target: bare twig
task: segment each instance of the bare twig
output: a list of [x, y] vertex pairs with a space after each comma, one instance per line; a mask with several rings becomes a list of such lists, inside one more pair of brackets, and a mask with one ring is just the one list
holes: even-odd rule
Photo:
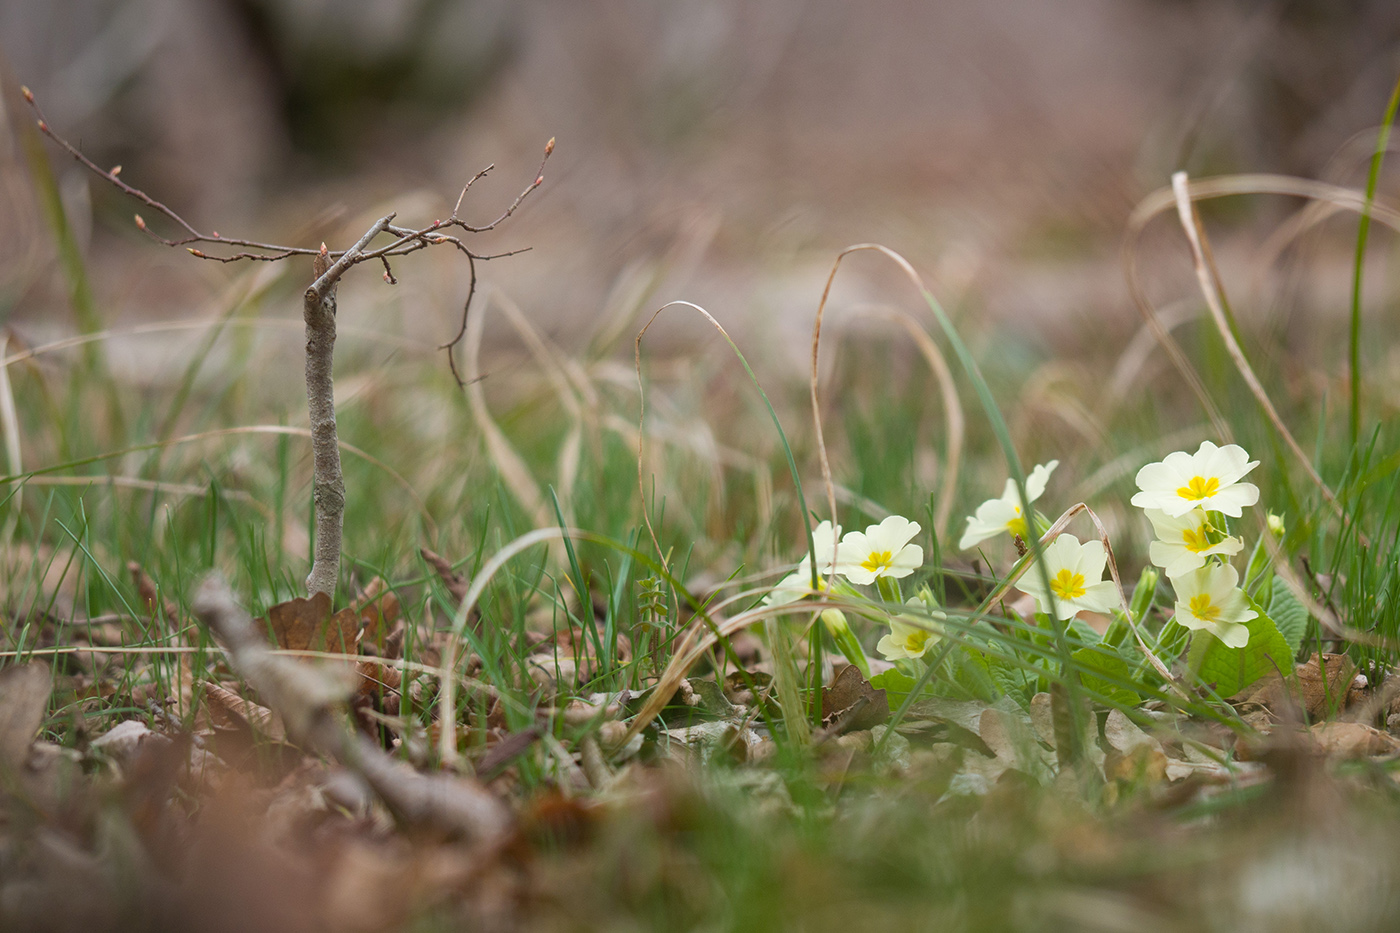
[[[491, 255], [474, 254], [458, 237], [444, 231], [453, 227], [469, 234], [490, 231], [509, 218], [543, 181], [543, 171], [556, 142], [550, 138], [535, 177], [497, 218], [484, 225], [468, 224], [458, 215], [467, 192], [491, 167], [475, 174], [463, 189], [449, 217], [418, 228], [395, 226], [392, 213], [376, 221], [351, 248], [337, 253], [322, 243], [318, 249], [282, 245], [202, 232], [168, 206], [119, 178], [121, 168], [102, 169], [69, 141], [52, 130], [28, 87], [21, 92], [37, 117], [38, 128], [88, 170], [166, 218], [184, 233], [171, 239], [153, 232], [139, 213], [134, 218], [137, 227], [162, 245], [185, 248], [194, 257], [227, 263], [239, 261], [278, 261], [300, 255], [312, 255], [315, 280], [303, 295], [307, 343], [306, 378], [314, 458], [314, 498], [316, 518], [316, 538], [313, 565], [306, 582], [309, 593], [325, 592], [333, 596], [339, 571], [345, 492], [337, 442], [332, 377], [336, 322], [336, 293], [339, 280], [351, 266], [368, 261], [380, 261], [386, 283], [397, 284], [388, 259], [438, 245], [449, 245], [466, 256], [470, 270], [470, 283], [457, 336], [439, 349], [447, 350], [450, 369], [460, 386], [464, 384], [451, 351], [466, 333], [466, 320], [477, 285], [476, 260], [511, 255], [520, 250]], [[190, 243], [239, 248], [238, 252], [210, 254]], [[368, 246], [379, 234], [388, 232], [396, 239], [372, 250]]]
[[463, 837], [485, 843], [503, 840], [512, 820], [504, 804], [473, 780], [445, 775], [424, 775], [393, 761], [370, 740], [348, 730], [335, 709], [339, 699], [313, 668], [274, 656], [221, 577], [211, 574], [201, 585], [192, 602], [197, 616], [228, 648], [233, 665], [271, 710], [280, 716], [291, 740], [334, 758], [361, 776], [402, 824]]
[[[45, 118], [30, 89], [22, 88], [23, 95], [36, 115], [39, 130], [92, 173], [166, 218], [180, 229], [184, 235], [166, 238], [151, 230], [140, 213], [135, 216], [136, 226], [155, 241], [170, 247], [183, 247], [196, 258], [225, 263], [248, 261], [276, 262], [300, 255], [316, 257], [323, 249], [282, 245], [200, 231], [170, 207], [120, 178], [121, 166], [104, 170], [65, 138], [55, 132]], [[382, 229], [397, 239], [373, 250], [363, 248], [326, 252], [331, 260], [339, 260], [354, 253], [349, 264], [371, 261], [382, 261], [386, 283], [397, 284], [387, 260], [438, 245], [449, 245], [465, 255], [472, 264], [472, 284], [463, 309], [463, 321], [469, 309], [476, 278], [474, 261], [502, 258], [525, 251], [520, 249], [493, 254], [475, 254], [457, 237], [444, 231], [454, 228], [469, 234], [491, 231], [512, 216], [530, 194], [543, 183], [545, 166], [554, 149], [555, 141], [552, 137], [546, 145], [543, 157], [534, 178], [502, 213], [489, 223], [474, 226], [463, 220], [459, 213], [466, 195], [473, 184], [493, 169], [494, 164], [475, 174], [464, 187], [448, 218], [433, 221], [422, 228], [387, 226]], [[461, 331], [445, 346], [455, 377], [457, 373], [451, 351], [463, 337]], [[238, 252], [208, 252], [191, 244], [238, 248]]]

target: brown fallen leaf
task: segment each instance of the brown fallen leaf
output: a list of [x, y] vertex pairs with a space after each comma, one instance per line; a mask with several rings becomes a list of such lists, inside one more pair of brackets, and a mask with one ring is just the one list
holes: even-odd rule
[[45, 718], [52, 686], [52, 677], [49, 665], [42, 662], [34, 662], [0, 670], [0, 769], [16, 773], [26, 764], [30, 749]]
[[831, 685], [822, 689], [822, 726], [831, 735], [837, 735], [848, 731], [870, 729], [887, 721], [891, 712], [885, 690], [873, 688], [854, 665], [847, 665], [837, 673]]
[[375, 577], [365, 588], [362, 593], [351, 605], [362, 622], [361, 641], [373, 645], [382, 655], [388, 635], [393, 631], [401, 613], [401, 606], [397, 596], [380, 577]]
[[427, 548], [422, 546], [420, 553], [423, 558], [438, 574], [444, 585], [459, 604], [464, 598], [469, 588], [469, 584], [466, 578], [454, 570], [451, 564], [447, 559]]
[[1276, 672], [1270, 674], [1245, 695], [1243, 702], [1258, 704], [1280, 719], [1295, 718], [1300, 708], [1310, 720], [1326, 719], [1360, 699], [1363, 687], [1357, 684], [1357, 670], [1351, 659], [1344, 655], [1330, 654], [1319, 655], [1314, 653], [1308, 661], [1295, 667], [1295, 681], [1287, 682]]
[[1111, 749], [1105, 755], [1103, 770], [1106, 778], [1131, 783], [1157, 784], [1167, 777], [1168, 759], [1159, 741], [1141, 729], [1119, 710], [1110, 710], [1104, 724], [1103, 735]]
[[286, 740], [285, 730], [279, 718], [269, 709], [246, 698], [231, 690], [213, 683], [205, 683], [204, 695], [216, 724], [223, 726], [230, 725], [229, 714], [239, 717], [264, 737], [280, 742]]
[[360, 616], [352, 606], [332, 615], [330, 595], [319, 592], [309, 599], [297, 598], [269, 607], [267, 620], [278, 647], [289, 650], [308, 650], [350, 654], [356, 653], [360, 634]]
[[1314, 725], [1308, 730], [1313, 740], [1326, 756], [1340, 758], [1358, 758], [1389, 754], [1400, 749], [1400, 741], [1387, 733], [1363, 723], [1331, 721]]
[[158, 588], [155, 582], [138, 562], [133, 560], [126, 565], [136, 587], [140, 604], [152, 618], [163, 614], [166, 623], [173, 628], [178, 626], [178, 609], [171, 599], [160, 599]]

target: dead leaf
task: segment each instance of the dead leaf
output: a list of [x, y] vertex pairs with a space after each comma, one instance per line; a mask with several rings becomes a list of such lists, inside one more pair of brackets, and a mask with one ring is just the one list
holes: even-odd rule
[[868, 730], [889, 720], [890, 711], [886, 690], [873, 688], [854, 665], [847, 665], [837, 673], [831, 685], [822, 689], [822, 724], [824, 729], [833, 730], [831, 734], [838, 734], [853, 730]]
[[1345, 758], [1357, 758], [1388, 754], [1400, 750], [1400, 741], [1387, 733], [1362, 723], [1331, 721], [1316, 724], [1308, 730], [1322, 752], [1330, 757]]
[[771, 686], [772, 678], [770, 674], [758, 671], [745, 671], [737, 670], [730, 673], [724, 680], [723, 687], [726, 698], [733, 704], [743, 706], [753, 706], [761, 696], [765, 694]]
[[1110, 780], [1119, 780], [1132, 783], [1140, 782], [1158, 783], [1168, 776], [1168, 758], [1159, 741], [1141, 729], [1119, 710], [1115, 709], [1109, 712], [1104, 725], [1104, 737], [1110, 747], [1103, 764], [1105, 777]]
[[352, 602], [352, 606], [362, 622], [361, 640], [373, 645], [382, 652], [387, 638], [393, 630], [401, 612], [401, 606], [397, 596], [380, 577], [375, 577], [365, 588], [359, 598]]
[[1277, 672], [1271, 673], [1246, 695], [1243, 702], [1257, 704], [1266, 708], [1277, 719], [1295, 718], [1300, 707], [1311, 721], [1327, 718], [1357, 701], [1363, 688], [1356, 684], [1357, 668], [1348, 656], [1336, 654], [1319, 655], [1314, 653], [1308, 661], [1295, 667], [1295, 681], [1286, 683]]
[[37, 733], [45, 718], [52, 686], [52, 674], [48, 664], [40, 661], [0, 670], [0, 768], [16, 772], [24, 766]]
[[279, 718], [270, 710], [228, 689], [212, 683], [205, 683], [204, 693], [215, 722], [225, 726], [230, 725], [229, 714], [239, 717], [263, 736], [280, 742], [285, 740], [285, 730]]
[[444, 585], [460, 605], [469, 588], [468, 580], [454, 570], [451, 564], [447, 559], [425, 547], [420, 549], [420, 553], [423, 558], [438, 574]]
[[307, 650], [349, 654], [356, 654], [360, 633], [360, 617], [352, 606], [331, 616], [331, 596], [321, 591], [309, 599], [297, 598], [269, 607], [267, 620], [277, 645], [286, 650]]
[[138, 720], [128, 720], [120, 723], [91, 743], [92, 748], [102, 750], [113, 759], [123, 763], [132, 760], [144, 744], [169, 744], [170, 740], [166, 737], [151, 731], [145, 723]]

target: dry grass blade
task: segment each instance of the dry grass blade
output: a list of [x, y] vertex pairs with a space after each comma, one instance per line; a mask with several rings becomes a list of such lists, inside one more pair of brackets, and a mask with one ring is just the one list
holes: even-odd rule
[[[247, 425], [206, 431], [110, 452], [83, 462], [111, 459], [139, 451], [166, 448], [209, 439], [247, 434], [266, 435], [286, 435], [311, 439], [310, 429], [283, 425]], [[361, 448], [340, 440], [337, 444], [342, 451], [352, 454], [382, 470], [395, 480], [411, 498], [431, 533], [436, 533], [436, 523], [413, 484], [395, 469]], [[0, 483], [21, 481], [32, 482], [36, 475], [49, 471], [69, 468], [69, 464], [35, 470], [31, 473], [0, 477]], [[93, 478], [92, 483], [102, 482], [104, 478]], [[78, 478], [85, 482], [87, 478]]]
[[507, 488], [538, 525], [549, 525], [549, 516], [540, 487], [523, 460], [510, 443], [491, 415], [481, 387], [480, 357], [486, 314], [491, 305], [490, 300], [484, 301], [480, 310], [468, 318], [464, 341], [464, 382], [469, 404], [486, 445], [488, 453]]
[[[1318, 474], [1309, 459], [1283, 421], [1244, 354], [1229, 325], [1223, 307], [1220, 284], [1207, 254], [1203, 228], [1192, 204], [1191, 187], [1185, 171], [1173, 174], [1172, 185], [1179, 219], [1191, 247], [1197, 279], [1214, 323], [1235, 366], [1276, 431], [1286, 444], [1313, 483], [1336, 514], [1345, 521], [1346, 515], [1335, 495]], [[1358, 538], [1367, 544], [1365, 536], [1357, 529]]]
[[945, 446], [945, 462], [939, 496], [934, 515], [935, 531], [940, 536], [945, 535], [953, 506], [966, 432], [966, 422], [960, 397], [950, 368], [944, 355], [926, 329], [907, 313], [894, 310], [869, 311], [865, 316], [889, 321], [903, 328], [925, 361], [938, 384], [943, 406], [947, 434]]
[[568, 372], [556, 353], [516, 304], [501, 292], [493, 292], [491, 296], [500, 306], [502, 311], [541, 368], [570, 419], [570, 425], [557, 459], [558, 491], [566, 524], [573, 524], [572, 502], [580, 461], [584, 413], [582, 404], [575, 392]]
[[[22, 474], [22, 451], [17, 410], [7, 368], [0, 365], [0, 434], [3, 438], [9, 472], [13, 475]], [[10, 515], [0, 539], [9, 542], [17, 525], [22, 503], [22, 489], [16, 489], [9, 505]], [[0, 334], [0, 359], [3, 359], [9, 338], [9, 334]]]

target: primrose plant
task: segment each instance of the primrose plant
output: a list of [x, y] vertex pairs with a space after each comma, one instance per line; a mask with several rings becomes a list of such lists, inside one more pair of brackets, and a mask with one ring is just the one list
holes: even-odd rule
[[[1274, 648], [1281, 637], [1259, 605], [1249, 598], [1230, 559], [1245, 549], [1227, 523], [1258, 502], [1259, 488], [1242, 480], [1259, 464], [1236, 444], [1221, 446], [1205, 440], [1194, 454], [1178, 451], [1143, 467], [1135, 477], [1139, 491], [1130, 500], [1143, 509], [1155, 535], [1148, 555], [1175, 592], [1173, 618], [1181, 641], [1188, 630], [1199, 634], [1192, 646], [1196, 660], [1210, 651], [1237, 650], [1251, 644], [1251, 630], [1257, 628]], [[1111, 554], [1104, 540], [1083, 540], [1063, 531], [1048, 538], [1053, 523], [1028, 505], [1042, 496], [1059, 461], [1036, 465], [1025, 481], [1026, 501], [1009, 478], [1000, 498], [988, 499], [969, 518], [959, 544], [964, 551], [1004, 534], [1014, 539], [1021, 557], [1014, 586], [1035, 600], [1036, 622], [1028, 633], [1050, 629], [1053, 620], [1071, 624], [1072, 646], [1081, 668], [1118, 677], [1151, 676], [1126, 642], [1131, 627], [1143, 621], [1157, 590], [1158, 572], [1146, 567], [1130, 605], [1125, 606], [1115, 581], [1105, 579]], [[896, 514], [868, 528], [843, 535], [841, 527], [824, 520], [812, 532], [812, 550], [763, 600], [769, 606], [783, 606], [807, 597], [848, 602], [846, 608], [887, 627], [875, 648], [884, 659], [911, 675], [927, 670], [929, 651], [944, 638], [947, 617], [926, 585], [907, 599], [900, 583], [923, 566], [923, 548], [913, 542], [921, 526]], [[960, 627], [959, 644], [951, 646], [952, 672], [970, 667], [965, 652], [995, 691], [1018, 681], [1007, 677], [1006, 637], [1035, 638], [1023, 631], [1013, 636], [1003, 636], [999, 650], [985, 624]], [[841, 608], [827, 606], [819, 614], [841, 652], [869, 678], [872, 666]], [[1269, 558], [1261, 546], [1255, 546], [1245, 585], [1261, 580]], [[1103, 637], [1076, 618], [1086, 610], [1114, 620]], [[1039, 551], [1043, 572], [1027, 558], [1027, 539], [1044, 539]], [[1019, 666], [1045, 667], [1045, 656], [1031, 654]], [[1282, 535], [1282, 521], [1270, 515], [1270, 533]]]

